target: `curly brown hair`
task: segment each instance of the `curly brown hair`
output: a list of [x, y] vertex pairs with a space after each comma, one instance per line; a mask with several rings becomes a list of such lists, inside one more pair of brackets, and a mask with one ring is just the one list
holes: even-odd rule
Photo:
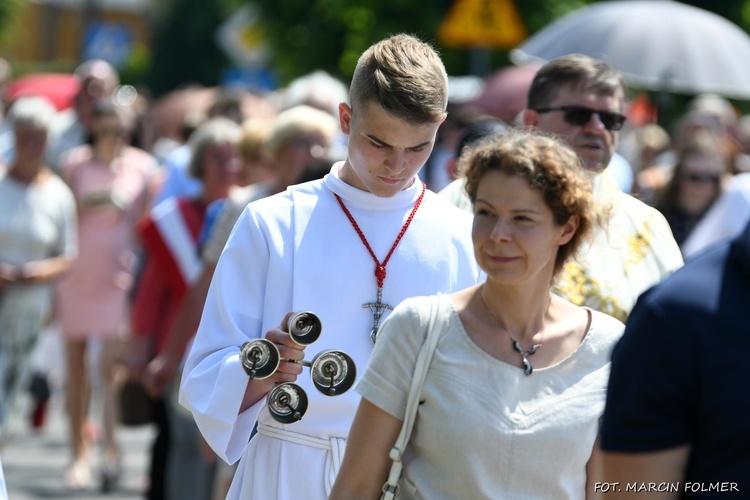
[[527, 180], [529, 186], [540, 191], [547, 207], [552, 211], [555, 224], [563, 225], [573, 216], [578, 217], [579, 223], [576, 232], [570, 241], [560, 247], [556, 256], [553, 276], [557, 275], [565, 263], [578, 249], [593, 227], [596, 217], [590, 179], [573, 149], [556, 137], [536, 130], [532, 131], [514, 129], [500, 136], [491, 136], [469, 147], [459, 159], [459, 168], [466, 176], [466, 190], [473, 205], [476, 201], [478, 187], [487, 172], [496, 171], [512, 176], [520, 176]]

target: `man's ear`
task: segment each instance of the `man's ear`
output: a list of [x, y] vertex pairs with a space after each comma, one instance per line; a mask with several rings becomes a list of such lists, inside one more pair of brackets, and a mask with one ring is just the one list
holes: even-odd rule
[[351, 122], [353, 118], [353, 110], [346, 102], [340, 103], [338, 108], [339, 112], [339, 118], [340, 126], [342, 133], [348, 136], [350, 132], [351, 128]]
[[534, 127], [538, 125], [540, 117], [539, 113], [534, 110], [526, 108], [523, 112], [522, 118], [523, 120], [523, 125], [526, 127]]

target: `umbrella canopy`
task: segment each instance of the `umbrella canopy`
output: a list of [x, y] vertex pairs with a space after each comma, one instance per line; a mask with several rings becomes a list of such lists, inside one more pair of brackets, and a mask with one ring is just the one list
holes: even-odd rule
[[59, 73], [35, 73], [22, 76], [10, 83], [7, 88], [5, 98], [9, 103], [20, 97], [31, 96], [40, 96], [45, 97], [51, 101], [58, 110], [63, 110], [72, 106], [76, 95], [80, 87], [80, 81], [78, 77], [73, 74]]
[[502, 68], [487, 76], [483, 92], [472, 102], [476, 107], [485, 112], [507, 122], [511, 123], [526, 106], [528, 92], [534, 77], [538, 69], [539, 65], [517, 65]]
[[510, 53], [511, 60], [516, 63], [532, 61], [547, 61], [566, 54], [579, 53], [606, 61], [620, 70], [630, 85], [649, 90], [661, 90], [688, 94], [715, 93], [731, 98], [750, 99], [750, 36], [729, 20], [708, 11], [670, 0], [622, 0], [594, 3], [577, 10], [555, 21], [535, 34]]

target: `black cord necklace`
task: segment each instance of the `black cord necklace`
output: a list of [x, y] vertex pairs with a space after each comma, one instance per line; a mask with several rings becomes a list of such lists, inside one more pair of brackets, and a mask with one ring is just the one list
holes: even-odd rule
[[[521, 367], [524, 371], [524, 375], [528, 376], [532, 374], [533, 368], [528, 359], [528, 357], [534, 354], [542, 345], [544, 334], [544, 317], [542, 320], [542, 325], [538, 333], [541, 333], [540, 343], [534, 344], [527, 350], [523, 350], [519, 342], [514, 337], [507, 326], [502, 323], [492, 312], [489, 308], [484, 298], [483, 292], [484, 288], [484, 283], [479, 292], [480, 299], [486, 311], [493, 320], [507, 332], [512, 344], [514, 350], [521, 355]], [[549, 309], [549, 301], [547, 307]]]

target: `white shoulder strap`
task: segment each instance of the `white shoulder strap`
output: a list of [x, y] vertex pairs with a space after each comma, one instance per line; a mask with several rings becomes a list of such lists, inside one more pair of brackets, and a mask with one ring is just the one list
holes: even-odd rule
[[395, 444], [390, 453], [390, 457], [393, 461], [387, 482], [383, 485], [383, 494], [381, 498], [385, 500], [393, 500], [399, 492], [399, 481], [402, 471], [402, 455], [409, 442], [420, 401], [422, 389], [429, 367], [444, 325], [440, 323], [436, 325], [437, 319], [440, 315], [441, 305], [444, 299], [443, 295], [438, 295], [437, 299], [432, 301], [430, 318], [424, 342], [418, 354], [408, 396], [406, 409], [402, 427]]

